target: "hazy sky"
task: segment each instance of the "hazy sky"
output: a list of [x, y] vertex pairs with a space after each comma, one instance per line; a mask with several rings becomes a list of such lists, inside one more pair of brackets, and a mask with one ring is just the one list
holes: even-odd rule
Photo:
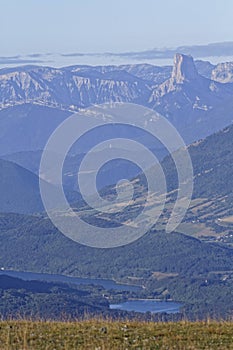
[[233, 0], [109, 0], [0, 0], [1, 9], [0, 32], [0, 56], [42, 52], [68, 53], [73, 52], [96, 52], [112, 51], [116, 52], [148, 49], [156, 47], [175, 47], [181, 45], [203, 44], [222, 41], [233, 41], [233, 27], [232, 23], [233, 5]]

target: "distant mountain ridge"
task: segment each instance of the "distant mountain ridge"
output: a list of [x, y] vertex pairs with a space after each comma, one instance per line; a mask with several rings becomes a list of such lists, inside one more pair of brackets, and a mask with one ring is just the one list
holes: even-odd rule
[[112, 101], [117, 102], [133, 102], [143, 104], [148, 100], [150, 92], [146, 82], [138, 78], [123, 70], [111, 69], [108, 71], [101, 70], [95, 67], [90, 67], [82, 66], [58, 69], [47, 67], [32, 67], [14, 69], [0, 71], [0, 93], [2, 106], [8, 106], [19, 103], [38, 103], [49, 106], [60, 107], [67, 109], [88, 107], [92, 104], [108, 102]]
[[[0, 144], [6, 145], [4, 138], [18, 133], [15, 128], [18, 118], [11, 120], [11, 109], [21, 105], [21, 114], [28, 110], [28, 105], [37, 105], [37, 115], [31, 113], [24, 127], [29, 130], [32, 118], [42, 120], [42, 115], [46, 116], [43, 121], [44, 126], [40, 124], [37, 130], [45, 140], [44, 134], [48, 136], [48, 124], [53, 125], [50, 129], [51, 133], [58, 123], [58, 119], [63, 120], [71, 113], [95, 104], [111, 102], [121, 102], [134, 103], [153, 108], [169, 119], [181, 133], [187, 144], [207, 136], [211, 133], [217, 131], [231, 123], [233, 116], [233, 110], [228, 106], [233, 98], [233, 74], [232, 63], [221, 64], [216, 66], [204, 61], [194, 61], [192, 57], [176, 53], [173, 68], [171, 66], [159, 67], [147, 64], [112, 66], [75, 66], [60, 68], [56, 68], [37, 66], [27, 66], [0, 70], [0, 112], [9, 116], [0, 117], [0, 127], [3, 131], [0, 135]], [[224, 116], [220, 115], [221, 123], [215, 123], [211, 130], [207, 127], [213, 118], [212, 115], [221, 110], [221, 106], [225, 106]], [[47, 111], [38, 111], [40, 106], [55, 109], [54, 115], [60, 113], [60, 118], [47, 119]], [[28, 148], [19, 147], [19, 151], [34, 151], [42, 148], [37, 146]], [[17, 149], [6, 149], [2, 154], [17, 152]], [[41, 146], [44, 142], [38, 142]], [[54, 113], [48, 112], [49, 116]]]
[[[172, 72], [171, 77], [161, 84], [155, 87], [150, 98], [150, 104], [152, 108], [158, 111], [163, 115], [167, 117], [179, 131], [188, 144], [189, 143], [208, 135], [209, 129], [203, 125], [197, 136], [196, 129], [200, 129], [198, 124], [207, 123], [211, 126], [212, 113], [222, 105], [226, 106], [229, 100], [233, 100], [233, 84], [228, 83], [224, 84], [209, 79], [200, 75], [197, 70], [192, 57], [180, 54], [176, 54], [174, 61], [174, 66]], [[232, 116], [232, 110], [225, 109], [225, 113], [230, 115], [228, 124], [230, 124]], [[191, 126], [191, 132], [186, 131]], [[223, 124], [221, 127], [227, 126]]]
[[[0, 155], [19, 164], [38, 174], [40, 155], [49, 137], [56, 128], [72, 114], [78, 106], [82, 106], [97, 102], [120, 101], [141, 103], [158, 111], [174, 124], [183, 137], [187, 144], [205, 137], [233, 123], [233, 83], [220, 83], [207, 77], [218, 73], [227, 68], [228, 75], [230, 64], [214, 66], [207, 62], [199, 61], [195, 62], [191, 56], [176, 54], [174, 62], [174, 66], [160, 67], [144, 64], [139, 65], [105, 66], [75, 66], [58, 69], [44, 67], [30, 66], [0, 70], [0, 96], [3, 108], [0, 112]], [[76, 183], [77, 165], [81, 159], [81, 155], [86, 153], [89, 148], [93, 146], [93, 141], [104, 141], [97, 134], [83, 140], [83, 144], [74, 149], [73, 153], [64, 175], [64, 180], [69, 190], [73, 190]], [[153, 140], [146, 139], [146, 147], [157, 151], [158, 158], [162, 159], [165, 154]], [[133, 138], [141, 143], [143, 137], [134, 132], [125, 130], [117, 137]], [[107, 167], [104, 171], [104, 181], [99, 183], [101, 188], [114, 183], [106, 180], [111, 177]], [[123, 173], [122, 166], [115, 165], [114, 182]], [[125, 176], [130, 179], [139, 173], [126, 169]], [[116, 130], [112, 127], [107, 130], [109, 138], [116, 137]], [[3, 211], [10, 210], [11, 206], [4, 206]], [[78, 102], [75, 106], [69, 104]], [[32, 204], [31, 208], [38, 210]], [[31, 103], [24, 103], [29, 99]], [[53, 103], [53, 107], [47, 105]], [[205, 76], [201, 75], [201, 70]], [[132, 125], [134, 120], [132, 115]]]
[[[101, 103], [110, 101], [135, 102], [143, 104], [147, 104], [150, 93], [154, 86], [160, 84], [169, 79], [172, 72], [172, 66], [156, 66], [148, 64], [136, 64], [134, 65], [108, 66], [96, 66], [80, 65], [61, 68], [57, 68], [38, 66], [25, 66], [0, 70], [0, 106], [3, 108], [19, 103], [40, 103], [44, 105], [51, 106], [62, 107], [67, 109], [77, 107], [86, 107], [93, 103]], [[217, 81], [225, 83], [233, 81], [232, 63], [217, 64], [216, 66], [201, 60], [195, 62], [199, 74]], [[190, 66], [185, 68], [186, 71], [193, 68]], [[185, 55], [180, 54], [181, 57], [189, 57]], [[175, 67], [176, 65], [176, 55], [175, 57]]]

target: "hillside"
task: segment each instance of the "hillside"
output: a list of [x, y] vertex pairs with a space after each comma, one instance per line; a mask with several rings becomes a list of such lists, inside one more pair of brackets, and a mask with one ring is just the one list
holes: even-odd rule
[[16, 164], [5, 160], [0, 160], [0, 191], [1, 195], [0, 206], [0, 212], [33, 213], [43, 211], [43, 206], [40, 195], [39, 186], [39, 179], [36, 175]]
[[[91, 248], [77, 244], [61, 234], [53, 227], [49, 220], [43, 217], [25, 216], [14, 214], [1, 214], [0, 220], [1, 238], [2, 244], [0, 250], [0, 265], [6, 268], [29, 271], [37, 271], [80, 276], [103, 277], [111, 278], [116, 277], [121, 278], [128, 276], [146, 277], [151, 275], [153, 271], [171, 272], [185, 274], [207, 273], [208, 271], [233, 269], [232, 262], [233, 250], [215, 245], [203, 243], [196, 239], [179, 234], [166, 234], [162, 232], [152, 232], [132, 244], [118, 248], [106, 249]], [[12, 241], [16, 242], [12, 249]], [[179, 259], [176, 257], [179, 251]]]
[[[1, 214], [0, 221], [0, 238], [2, 243], [0, 249], [0, 265], [7, 269], [66, 274], [77, 276], [114, 278], [121, 281], [136, 282], [146, 287], [144, 297], [172, 298], [183, 302], [186, 315], [192, 319], [196, 317], [201, 318], [205, 317], [207, 312], [214, 317], [225, 317], [231, 313], [233, 309], [231, 294], [233, 283], [233, 252], [230, 237], [233, 228], [220, 225], [217, 219], [231, 216], [232, 204], [232, 153], [233, 125], [222, 131], [194, 144], [189, 147], [194, 169], [194, 194], [191, 206], [182, 224], [177, 229], [176, 233], [166, 234], [163, 230], [172, 202], [174, 193], [169, 198], [165, 215], [160, 220], [153, 230], [139, 240], [129, 245], [113, 249], [96, 249], [82, 246], [70, 240], [58, 232], [46, 217], [9, 214]], [[143, 178], [139, 177], [136, 188], [135, 201], [125, 214], [112, 216], [112, 222], [124, 222], [142, 201], [146, 194], [146, 189]], [[170, 157], [166, 157], [162, 163], [171, 190], [176, 189], [176, 181], [175, 170]], [[93, 224], [99, 224], [99, 216], [84, 207], [79, 213], [86, 220], [95, 220]], [[105, 216], [101, 223], [104, 227], [108, 227], [109, 223]], [[104, 195], [110, 196], [112, 187], [105, 189]], [[150, 206], [146, 214], [150, 218]]]
[[[13, 214], [1, 214], [0, 221], [0, 239], [2, 243], [0, 249], [0, 265], [6, 269], [12, 269], [24, 271], [44, 272], [87, 277], [116, 279], [123, 282], [136, 283], [147, 286], [141, 297], [162, 298], [171, 297], [178, 301], [182, 300], [186, 314], [190, 319], [201, 318], [206, 318], [207, 314], [216, 317], [227, 318], [233, 309], [233, 305], [229, 293], [229, 288], [232, 288], [233, 250], [231, 249], [208, 243], [177, 233], [168, 234], [154, 231], [146, 235], [139, 240], [129, 245], [113, 249], [95, 249], [80, 245], [70, 240], [58, 232], [45, 217], [31, 217]], [[190, 300], [190, 284], [198, 290], [202, 289], [202, 294], [197, 293]], [[155, 271], [164, 273], [166, 278], [157, 280]], [[223, 276], [228, 276], [226, 280], [222, 280]], [[221, 288], [221, 293], [216, 292]], [[208, 280], [208, 285], [204, 282]]]
[[145, 323], [136, 321], [131, 322], [109, 321], [97, 320], [96, 319], [83, 321], [73, 322], [45, 322], [15, 321], [0, 322], [1, 331], [0, 334], [1, 350], [8, 350], [6, 349], [14, 350], [24, 348], [29, 350], [52, 349], [60, 350], [65, 349], [69, 350], [78, 349], [82, 350], [93, 349], [119, 350], [128, 349], [142, 349], [146, 350], [153, 349], [163, 350], [167, 349], [206, 350], [228, 350], [232, 349], [233, 343], [232, 332], [233, 334], [233, 326], [232, 322], [222, 322], [218, 323], [213, 321], [189, 323], [185, 321], [173, 323], [156, 323], [150, 322]]
[[[178, 232], [196, 237], [200, 239], [225, 243], [233, 244], [232, 233], [232, 228], [233, 208], [232, 204], [233, 196], [233, 185], [232, 181], [233, 177], [232, 169], [233, 157], [232, 149], [233, 145], [233, 125], [232, 125], [204, 139], [194, 143], [188, 147], [189, 153], [192, 161], [194, 178], [194, 184], [192, 200], [190, 207], [181, 225], [177, 228]], [[177, 173], [171, 156], [166, 156], [161, 163], [166, 177], [168, 193], [165, 209], [160, 219], [156, 228], [160, 229], [164, 229], [172, 209], [177, 193]], [[140, 175], [133, 180], [135, 188], [135, 201], [129, 206], [127, 211], [122, 214], [107, 216], [117, 222], [124, 222], [132, 218], [138, 206], [144, 207], [145, 200], [147, 193], [147, 188], [144, 176]], [[148, 220], [153, 220], [151, 209], [156, 203], [156, 198], [150, 200], [150, 205], [146, 208], [145, 213]], [[113, 193], [113, 188], [106, 188], [102, 195], [110, 198]], [[102, 218], [96, 213], [90, 210], [90, 214], [95, 218]], [[151, 175], [156, 171], [156, 167], [151, 169]], [[84, 217], [88, 215], [85, 211]]]
[[23, 105], [15, 106], [0, 110], [0, 155], [23, 151], [34, 151], [43, 149], [49, 137], [58, 125], [68, 117], [72, 113], [58, 109], [28, 103]]
[[59, 320], [66, 315], [69, 319], [74, 319], [79, 317], [83, 317], [86, 312], [97, 315], [101, 315], [109, 312], [109, 303], [102, 295], [103, 291], [100, 287], [86, 286], [69, 286], [69, 285], [56, 282], [51, 283], [40, 281], [24, 281], [20, 279], [11, 277], [4, 275], [0, 275], [0, 315], [1, 319], [17, 318], [24, 317], [36, 319], [48, 319]]
[[[233, 214], [232, 198], [233, 200], [232, 181], [233, 176], [232, 169], [233, 155], [232, 151], [233, 141], [233, 124], [225, 129], [189, 146], [189, 152], [193, 163], [194, 179], [194, 183], [193, 200], [184, 221], [185, 224], [181, 225], [180, 232], [193, 235], [205, 240], [208, 239], [231, 245], [233, 244], [231, 219]], [[162, 163], [164, 169], [169, 180], [169, 190], [175, 189], [177, 185], [176, 171], [172, 162], [171, 157], [166, 157]], [[223, 225], [225, 218], [227, 222]]]
[[[44, 212], [44, 206], [41, 199], [39, 183], [39, 177], [35, 174], [28, 170], [12, 162], [6, 160], [0, 159], [0, 190], [1, 194], [0, 203], [0, 213], [15, 213], [28, 214]], [[42, 180], [48, 191], [50, 191], [51, 195], [57, 197], [57, 191], [56, 187], [49, 183], [44, 180]], [[65, 191], [69, 201], [73, 201], [77, 200], [80, 196], [74, 191]]]

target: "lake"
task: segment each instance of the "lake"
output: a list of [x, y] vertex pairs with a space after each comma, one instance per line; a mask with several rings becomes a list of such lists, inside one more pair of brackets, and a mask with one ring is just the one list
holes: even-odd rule
[[148, 312], [155, 313], [160, 313], [164, 312], [169, 313], [178, 313], [182, 305], [181, 304], [169, 301], [160, 301], [149, 299], [145, 299], [143, 300], [139, 299], [137, 300], [129, 300], [125, 302], [118, 304], [112, 304], [110, 305], [110, 309], [115, 309], [119, 310], [132, 311], [144, 313], [150, 311]]
[[113, 280], [103, 279], [82, 278], [66, 276], [65, 275], [49, 274], [42, 273], [26, 272], [17, 271], [9, 270], [0, 270], [0, 275], [6, 275], [19, 278], [23, 280], [37, 280], [49, 282], [59, 282], [77, 285], [99, 285], [104, 287], [104, 289], [109, 290], [113, 289], [120, 291], [137, 291], [141, 290], [141, 286], [136, 286], [125, 284], [121, 284], [114, 281]]
[[[25, 272], [9, 270], [0, 270], [0, 275], [6, 275], [19, 278], [26, 281], [32, 280], [36, 280], [50, 282], [59, 282], [77, 285], [98, 285], [103, 286], [103, 288], [107, 290], [130, 291], [140, 291], [142, 287], [125, 284], [120, 284], [112, 280], [104, 279], [81, 278], [55, 274], [49, 274], [29, 272]], [[181, 306], [181, 304], [169, 301], [167, 302], [163, 301], [159, 301], [151, 299], [139, 299], [135, 300], [129, 300], [125, 302], [118, 304], [110, 304], [110, 309], [115, 309], [129, 311], [133, 311], [145, 313], [146, 312], [159, 313], [163, 312], [172, 313], [178, 313]]]

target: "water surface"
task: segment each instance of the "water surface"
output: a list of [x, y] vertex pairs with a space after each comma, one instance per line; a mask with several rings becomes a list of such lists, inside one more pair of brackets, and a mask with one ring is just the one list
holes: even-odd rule
[[126, 302], [118, 304], [110, 304], [110, 308], [113, 309], [129, 311], [141, 312], [142, 313], [148, 312], [155, 313], [160, 313], [164, 312], [169, 313], [177, 313], [179, 312], [182, 305], [181, 304], [169, 301], [160, 301], [149, 299], [140, 300], [142, 299], [136, 299], [138, 300], [130, 300]]
[[6, 275], [19, 278], [26, 281], [35, 280], [50, 282], [59, 282], [77, 285], [98, 285], [102, 286], [107, 290], [112, 290], [110, 289], [121, 291], [137, 291], [141, 290], [141, 287], [137, 286], [116, 283], [115, 281], [106, 279], [81, 278], [55, 274], [47, 274], [41, 273], [27, 272], [8, 270], [0, 270], [0, 275]]

